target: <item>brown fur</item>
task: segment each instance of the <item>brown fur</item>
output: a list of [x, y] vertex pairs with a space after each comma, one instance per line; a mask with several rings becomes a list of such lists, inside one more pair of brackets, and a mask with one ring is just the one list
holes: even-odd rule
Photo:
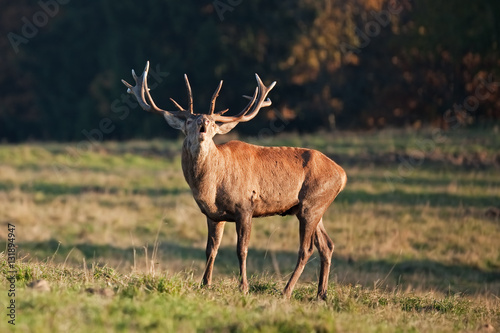
[[[294, 272], [284, 291], [285, 297], [290, 297], [292, 290], [313, 250], [313, 243], [319, 249], [321, 260], [321, 267], [318, 297], [325, 298], [332, 253], [334, 246], [327, 234], [322, 222], [322, 216], [327, 208], [345, 186], [346, 174], [342, 168], [319, 151], [301, 148], [279, 147], [262, 147], [238, 141], [231, 141], [217, 146], [211, 138], [217, 133], [217, 124], [207, 115], [195, 115], [185, 129], [187, 136], [183, 146], [182, 165], [185, 178], [191, 189], [195, 200], [203, 213], [207, 218], [208, 229], [207, 254], [207, 264], [202, 283], [210, 286], [214, 261], [219, 247], [225, 222], [236, 222], [238, 240], [237, 251], [240, 262], [241, 287], [244, 292], [249, 291], [246, 275], [246, 258], [251, 229], [251, 218], [274, 215], [296, 215], [300, 222], [300, 243], [299, 258]], [[207, 132], [200, 141], [201, 123]]]

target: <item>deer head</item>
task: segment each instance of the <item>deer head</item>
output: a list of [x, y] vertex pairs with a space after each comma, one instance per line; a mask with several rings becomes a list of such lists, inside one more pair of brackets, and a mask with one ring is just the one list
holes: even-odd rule
[[254, 118], [262, 107], [266, 107], [271, 105], [271, 100], [267, 96], [271, 89], [275, 86], [276, 82], [273, 82], [268, 88], [264, 84], [256, 73], [257, 86], [252, 97], [243, 95], [251, 101], [248, 104], [240, 113], [235, 116], [224, 116], [228, 109], [219, 112], [215, 112], [215, 103], [221, 89], [223, 81], [220, 82], [212, 97], [208, 114], [193, 113], [193, 101], [192, 92], [187, 75], [184, 75], [186, 85], [188, 93], [188, 108], [186, 109], [180, 106], [176, 101], [171, 98], [171, 100], [177, 108], [177, 111], [169, 111], [158, 108], [151, 97], [147, 82], [147, 77], [149, 69], [149, 60], [141, 76], [137, 76], [133, 69], [132, 74], [137, 85], [133, 86], [123, 80], [122, 81], [128, 89], [127, 92], [133, 94], [142, 108], [147, 111], [162, 114], [170, 126], [183, 132], [191, 147], [201, 146], [206, 142], [211, 142], [213, 137], [217, 134], [226, 134], [236, 126], [239, 122], [246, 122]]

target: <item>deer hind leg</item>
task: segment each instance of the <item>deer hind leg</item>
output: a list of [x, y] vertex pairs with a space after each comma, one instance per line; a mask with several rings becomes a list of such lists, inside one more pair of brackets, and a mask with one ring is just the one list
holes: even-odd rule
[[241, 218], [236, 221], [237, 241], [237, 255], [239, 260], [240, 268], [240, 288], [243, 293], [247, 295], [249, 288], [247, 278], [246, 266], [246, 262], [251, 231], [251, 215]]
[[319, 222], [320, 218], [315, 220], [311, 218], [307, 218], [298, 213], [299, 222], [300, 244], [299, 248], [297, 264], [294, 271], [285, 288], [283, 293], [285, 298], [290, 298], [295, 285], [303, 271], [306, 264], [308, 260], [312, 254], [314, 250], [313, 238], [315, 237], [315, 233], [317, 225]]
[[329, 274], [330, 272], [331, 260], [334, 249], [334, 243], [328, 235], [324, 227], [323, 223], [321, 219], [317, 226], [314, 239], [315, 246], [316, 246], [319, 252], [321, 261], [320, 277], [319, 277], [317, 298], [321, 299], [326, 299], [328, 283]]
[[208, 218], [207, 217], [208, 235], [206, 250], [206, 265], [202, 283], [202, 285], [210, 286], [212, 279], [212, 274], [214, 263], [221, 241], [223, 233], [225, 222], [216, 222]]

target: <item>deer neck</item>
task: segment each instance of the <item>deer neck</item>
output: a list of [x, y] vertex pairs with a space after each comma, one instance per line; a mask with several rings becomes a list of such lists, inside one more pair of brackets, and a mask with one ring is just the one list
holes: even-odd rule
[[182, 164], [185, 177], [188, 183], [193, 190], [201, 190], [200, 183], [212, 182], [211, 178], [216, 176], [213, 170], [218, 170], [217, 165], [220, 161], [219, 155], [219, 151], [213, 140], [199, 141], [190, 140], [186, 137], [183, 147]]
[[182, 165], [184, 176], [191, 189], [194, 198], [202, 211], [206, 214], [217, 212], [216, 202], [217, 180], [217, 172], [220, 171], [220, 164], [222, 160], [222, 156], [214, 142], [211, 140], [195, 143], [186, 139], [183, 146], [182, 161]]

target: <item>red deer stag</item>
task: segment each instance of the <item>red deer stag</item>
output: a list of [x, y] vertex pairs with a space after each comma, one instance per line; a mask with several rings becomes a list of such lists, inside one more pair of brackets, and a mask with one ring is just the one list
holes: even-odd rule
[[186, 136], [182, 150], [182, 167], [184, 176], [201, 211], [207, 217], [208, 235], [206, 250], [207, 261], [202, 284], [211, 285], [213, 267], [223, 233], [225, 222], [235, 222], [237, 234], [237, 255], [239, 260], [241, 281], [240, 287], [244, 294], [248, 292], [246, 261], [253, 217], [296, 215], [299, 221], [300, 243], [296, 267], [284, 290], [284, 297], [289, 297], [316, 245], [321, 259], [321, 267], [317, 297], [326, 298], [328, 280], [334, 244], [328, 235], [322, 221], [323, 214], [346, 184], [346, 174], [340, 166], [319, 151], [308, 149], [284, 147], [261, 147], [238, 141], [231, 141], [217, 146], [212, 139], [217, 134], [226, 134], [240, 122], [247, 122], [254, 118], [262, 107], [271, 106], [271, 101], [265, 98], [276, 83], [275, 81], [267, 88], [256, 74], [257, 87], [252, 97], [243, 96], [251, 100], [237, 116], [224, 116], [225, 111], [215, 112], [215, 102], [222, 85], [222, 80], [212, 97], [208, 114], [194, 114], [192, 94], [188, 78], [184, 76], [189, 98], [187, 110], [171, 99], [179, 111], [168, 111], [158, 108], [151, 97], [147, 82], [149, 61], [142, 75], [138, 77], [131, 71], [137, 85], [133, 86], [122, 80], [144, 110], [162, 114], [171, 127], [183, 131]]

